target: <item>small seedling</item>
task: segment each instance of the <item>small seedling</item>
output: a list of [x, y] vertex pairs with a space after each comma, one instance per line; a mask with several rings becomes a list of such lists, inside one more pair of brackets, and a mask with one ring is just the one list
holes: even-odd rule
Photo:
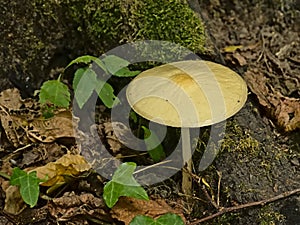
[[70, 103], [70, 93], [68, 88], [67, 85], [63, 84], [60, 79], [62, 79], [60, 75], [57, 80], [51, 80], [44, 82], [40, 90], [39, 95], [39, 102], [44, 106], [43, 115], [45, 118], [49, 118], [53, 116], [55, 108], [58, 107], [68, 108]]
[[[73, 82], [74, 96], [77, 103], [81, 109], [95, 90], [97, 92], [99, 97], [107, 108], [111, 108], [119, 102], [117, 98], [114, 94], [114, 89], [110, 84], [99, 78], [92, 66], [93, 61], [102, 71], [106, 75], [111, 75], [119, 77], [133, 77], [140, 73], [140, 71], [130, 71], [127, 66], [131, 63], [115, 55], [108, 55], [102, 59], [92, 56], [86, 55], [77, 58], [69, 63], [64, 70], [75, 64], [83, 64], [87, 66], [77, 69], [74, 75]], [[39, 102], [43, 104], [47, 117], [49, 117], [55, 108], [58, 107], [68, 108], [70, 103], [70, 93], [68, 87], [61, 82], [62, 73], [57, 80], [53, 80], [44, 82], [39, 93]]]

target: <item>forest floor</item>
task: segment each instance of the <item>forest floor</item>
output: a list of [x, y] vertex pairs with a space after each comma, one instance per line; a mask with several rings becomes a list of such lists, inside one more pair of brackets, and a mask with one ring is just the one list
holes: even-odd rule
[[[151, 200], [147, 202], [123, 197], [112, 210], [106, 207], [102, 197], [105, 182], [78, 153], [93, 158], [87, 151], [99, 145], [90, 139], [85, 144], [85, 152], [81, 152], [74, 139], [72, 115], [69, 110], [60, 111], [45, 123], [39, 119], [40, 104], [34, 99], [22, 100], [17, 89], [11, 89], [0, 93], [1, 119], [0, 171], [10, 175], [14, 166], [29, 171], [34, 169], [43, 174], [52, 172], [52, 181], [41, 187], [39, 202], [31, 209], [22, 200], [16, 187], [10, 185], [7, 178], [0, 176], [0, 225], [20, 224], [24, 225], [35, 224], [127, 224], [137, 213], [157, 217], [167, 212], [173, 212], [181, 215], [188, 224], [261, 224], [279, 224], [296, 225], [300, 224], [300, 57], [300, 14], [296, 2], [273, 7], [265, 3], [251, 3], [220, 0], [198, 5], [192, 5], [195, 11], [201, 12], [201, 17], [205, 20], [212, 39], [221, 56], [221, 62], [238, 72], [245, 80], [249, 88], [249, 97], [244, 107], [234, 117], [227, 120], [224, 140], [215, 161], [205, 170], [200, 172], [194, 169], [193, 196], [184, 196], [180, 188], [181, 177], [180, 173], [161, 183], [146, 188]], [[122, 157], [135, 154], [120, 143], [112, 132], [109, 110], [99, 105], [99, 119], [94, 131], [98, 134], [105, 147], [109, 148], [114, 156]], [[196, 166], [204, 151], [210, 127], [201, 130], [193, 160]], [[140, 163], [147, 159], [138, 155], [129, 159]]]

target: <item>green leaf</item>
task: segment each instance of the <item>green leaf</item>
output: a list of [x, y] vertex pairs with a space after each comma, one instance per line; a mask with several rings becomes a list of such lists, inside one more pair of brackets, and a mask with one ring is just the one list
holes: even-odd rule
[[130, 68], [125, 67], [112, 74], [118, 77], [132, 77], [137, 75], [141, 72], [139, 71], [132, 71], [128, 69]]
[[84, 67], [86, 68], [79, 68], [75, 73], [75, 75], [73, 81], [73, 88], [75, 91], [75, 98], [80, 108], [84, 107], [83, 106], [88, 100], [91, 96], [94, 90], [97, 92], [99, 97], [102, 101], [108, 108], [112, 108], [115, 105], [119, 103], [119, 102], [118, 98], [114, 95], [114, 91], [111, 85], [97, 78], [97, 76], [94, 70], [88, 67]]
[[134, 171], [136, 167], [136, 164], [131, 162], [127, 162], [120, 165], [118, 169], [115, 172], [112, 178], [112, 180], [107, 183], [104, 188], [103, 198], [109, 208], [111, 208], [115, 205], [119, 198], [119, 197], [124, 196], [132, 197], [140, 199], [149, 200], [148, 196], [146, 192], [140, 184], [134, 179], [133, 174]]
[[122, 164], [121, 164], [118, 169], [114, 172], [114, 174], [112, 178], [112, 181], [119, 183], [123, 185], [130, 186], [140, 186], [140, 184], [136, 181], [132, 175], [136, 167], [136, 164], [132, 162], [127, 162]]
[[105, 66], [103, 62], [98, 58], [93, 56], [87, 55], [83, 56], [81, 56], [71, 61], [65, 68], [66, 69], [72, 65], [74, 64], [83, 63], [88, 65], [88, 64], [92, 63], [93, 60], [101, 69], [102, 69], [107, 73], [106, 67]]
[[135, 216], [132, 221], [131, 221], [129, 225], [153, 225], [157, 223], [150, 217], [141, 215], [137, 215], [139, 216]]
[[109, 55], [102, 59], [102, 60], [106, 67], [109, 73], [113, 74], [114, 75], [120, 70], [125, 67], [127, 67], [130, 63], [126, 60], [114, 55]]
[[36, 176], [36, 171], [31, 172], [27, 173], [19, 168], [14, 168], [13, 171], [10, 181], [11, 185], [15, 185], [20, 187], [20, 193], [24, 202], [31, 206], [29, 207], [34, 207], [37, 203], [39, 195], [39, 183], [43, 181]]
[[110, 84], [98, 79], [97, 82], [96, 92], [97, 92], [99, 97], [102, 101], [106, 107], [111, 108], [116, 105], [120, 102], [118, 98], [113, 94], [114, 90], [112, 86]]
[[66, 67], [67, 68], [72, 65], [75, 64], [81, 63], [88, 64], [89, 64], [96, 59], [98, 58], [93, 56], [87, 55], [82, 56], [78, 57], [70, 62]]
[[133, 120], [134, 123], [137, 123], [138, 119], [136, 113], [134, 111], [130, 111], [129, 117]]
[[166, 225], [184, 225], [184, 223], [182, 219], [179, 215], [171, 213], [167, 213], [167, 214], [161, 216], [156, 220], [157, 224]]
[[39, 102], [42, 103], [51, 103], [58, 107], [61, 107], [68, 108], [70, 103], [70, 93], [68, 88], [69, 87], [64, 84], [58, 79], [59, 80], [52, 80], [44, 82], [41, 88], [39, 95]]
[[141, 215], [136, 216], [130, 223], [129, 225], [184, 225], [184, 223], [181, 217], [178, 215], [172, 213], [168, 213], [161, 216], [157, 219], [155, 220], [150, 217]]
[[[163, 147], [160, 143], [159, 139], [156, 134], [152, 131], [152, 136], [151, 136], [151, 132], [147, 127], [143, 126], [142, 127], [143, 131], [144, 129], [144, 137], [147, 150], [150, 156], [153, 160], [154, 162], [158, 162], [165, 158], [166, 156]], [[150, 136], [153, 138], [149, 138]]]
[[75, 92], [74, 96], [77, 102], [79, 107], [82, 108], [83, 106], [88, 100], [91, 96], [94, 90], [96, 89], [98, 80], [97, 81], [97, 76], [95, 72], [90, 68], [88, 67], [84, 67], [86, 68], [81, 68], [76, 71], [75, 74], [73, 81], [73, 88]]

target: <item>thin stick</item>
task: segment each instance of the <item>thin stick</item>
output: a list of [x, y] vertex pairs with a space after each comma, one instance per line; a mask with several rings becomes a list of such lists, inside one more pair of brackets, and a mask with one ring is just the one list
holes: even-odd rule
[[28, 145], [19, 148], [15, 150], [10, 154], [5, 157], [4, 157], [3, 161], [7, 161], [9, 160], [17, 154], [22, 151], [32, 146], [33, 146], [34, 143], [30, 143], [32, 144], [26, 144]]
[[147, 166], [138, 170], [133, 173], [134, 174], [136, 174], [149, 169], [162, 165], [168, 163], [172, 161], [173, 160], [167, 160], [165, 161], [159, 162], [155, 164]]
[[300, 188], [294, 190], [285, 192], [281, 194], [268, 199], [266, 199], [259, 201], [248, 203], [232, 207], [224, 208], [220, 211], [216, 213], [211, 215], [197, 220], [190, 223], [190, 225], [196, 225], [201, 223], [205, 221], [207, 221], [222, 215], [226, 213], [236, 211], [238, 210], [260, 205], [262, 206], [268, 203], [270, 203], [287, 197], [295, 194], [300, 193]]
[[208, 193], [204, 185], [202, 185], [202, 188], [201, 188], [204, 193], [206, 197], [210, 202], [216, 209], [220, 209], [220, 208], [217, 204]]

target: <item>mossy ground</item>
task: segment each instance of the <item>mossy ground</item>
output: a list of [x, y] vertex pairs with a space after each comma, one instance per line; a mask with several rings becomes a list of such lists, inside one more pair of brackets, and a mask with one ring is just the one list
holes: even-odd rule
[[[276, 136], [272, 131], [268, 130], [268, 126], [257, 112], [257, 109], [250, 99], [246, 105], [235, 117], [235, 119], [229, 119], [226, 123], [225, 135], [217, 156], [213, 164], [204, 171], [198, 173], [198, 176], [204, 178], [210, 188], [206, 188], [216, 201], [219, 190], [220, 193], [219, 198], [221, 207], [229, 207], [236, 205], [244, 204], [270, 198], [284, 192], [298, 187], [297, 181], [299, 178], [299, 174], [296, 168], [290, 164], [290, 155], [299, 154], [295, 148], [295, 144], [284, 144], [278, 141]], [[269, 204], [257, 207], [252, 207], [234, 212], [225, 214], [208, 222], [203, 223], [208, 225], [221, 224], [285, 224], [290, 217], [284, 209], [284, 201]], [[199, 201], [194, 206], [192, 217], [201, 217], [209, 210], [215, 210], [206, 198], [199, 184], [195, 184], [195, 195], [199, 198], [204, 200], [204, 202]], [[210, 131], [210, 129], [206, 129], [203, 133], [198, 142], [198, 149], [196, 152], [195, 162], [201, 158], [207, 142]], [[220, 178], [220, 187], [218, 184]], [[263, 136], [260, 132], [264, 132]]]
[[[13, 1], [3, 0], [0, 6], [0, 10], [6, 13], [0, 15], [1, 34], [0, 50], [0, 76], [2, 84], [1, 88], [7, 87], [8, 83], [4, 82], [8, 75], [13, 74], [25, 88], [27, 84], [37, 88], [45, 79], [49, 79], [51, 69], [64, 66], [72, 59], [80, 55], [86, 54], [99, 55], [112, 48], [129, 41], [144, 39], [154, 39], [174, 41], [186, 47], [199, 54], [205, 54], [206, 48], [206, 37], [203, 25], [188, 7], [185, 1], [176, 0], [168, 1], [162, 1], [157, 5], [157, 1], [117, 0], [111, 1], [97, 5], [101, 1], [75, 0], [51, 0]], [[222, 172], [220, 196], [221, 204], [226, 207], [236, 204], [241, 204], [271, 197], [277, 194], [299, 186], [299, 168], [290, 162], [291, 157], [299, 158], [299, 146], [287, 136], [276, 133], [270, 122], [260, 114], [256, 107], [251, 103], [256, 101], [252, 98], [234, 120], [229, 120], [222, 147], [215, 161], [206, 171], [199, 173], [211, 187], [212, 191], [216, 195], [218, 187], [218, 172]], [[289, 213], [285, 211], [284, 207], [294, 205], [294, 200], [290, 203], [286, 201], [240, 211], [235, 213], [227, 214], [205, 224], [283, 224]], [[203, 213], [215, 210], [208, 203], [197, 202], [191, 216], [202, 217]], [[204, 143], [198, 148], [201, 155], [204, 146], [208, 133], [203, 136]], [[199, 198], [204, 198], [200, 188], [196, 188], [195, 192]]]
[[[0, 17], [1, 25], [0, 58], [0, 75], [4, 79], [9, 75], [26, 90], [26, 84], [36, 90], [40, 86], [42, 81], [49, 79], [52, 68], [66, 66], [68, 62], [80, 55], [88, 54], [98, 56], [113, 48], [125, 43], [140, 40], [163, 40], [179, 44], [196, 53], [205, 54], [206, 36], [203, 24], [190, 8], [185, 0], [159, 1], [150, 1], [134, 0], [130, 1], [124, 0], [103, 1], [93, 0], [69, 0], [65, 1], [55, 0], [12, 1], [4, 0], [1, 4], [0, 8], [3, 13]], [[7, 85], [7, 81], [1, 88], [4, 89]]]

